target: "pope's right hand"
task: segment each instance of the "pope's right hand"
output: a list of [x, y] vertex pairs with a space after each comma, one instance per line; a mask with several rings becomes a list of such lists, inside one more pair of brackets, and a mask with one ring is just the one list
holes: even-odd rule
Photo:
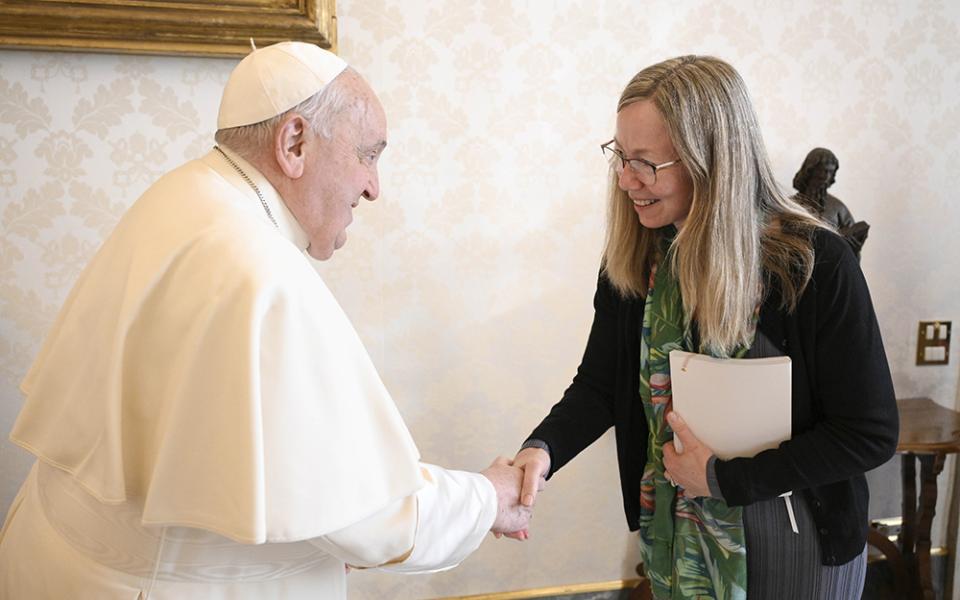
[[497, 493], [498, 511], [491, 530], [498, 538], [501, 534], [505, 534], [516, 539], [526, 539], [526, 533], [532, 513], [531, 509], [519, 503], [520, 491], [523, 481], [523, 471], [517, 467], [511, 466], [511, 461], [504, 457], [498, 457], [489, 467], [481, 472], [493, 485]]

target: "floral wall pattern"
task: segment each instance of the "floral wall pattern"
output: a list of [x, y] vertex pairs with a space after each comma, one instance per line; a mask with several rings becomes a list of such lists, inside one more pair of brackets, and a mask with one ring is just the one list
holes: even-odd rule
[[[643, 66], [678, 54], [707, 53], [726, 58], [740, 70], [751, 89], [777, 175], [786, 188], [810, 147], [829, 146], [841, 160], [833, 192], [873, 227], [862, 260], [879, 317], [899, 396], [928, 395], [953, 408], [958, 394], [957, 345], [949, 367], [913, 367], [918, 319], [960, 319], [960, 238], [952, 231], [960, 220], [960, 107], [960, 5], [944, 0], [863, 0], [622, 2], [490, 0], [466, 4], [429, 0], [342, 0], [338, 4], [340, 51], [379, 91], [390, 122], [390, 144], [381, 164], [382, 199], [360, 207], [346, 247], [318, 268], [354, 321], [427, 460], [455, 468], [480, 470], [498, 454], [510, 455], [567, 386], [580, 357], [592, 315], [591, 301], [602, 242], [606, 168], [597, 145], [612, 136], [616, 98], [625, 82]], [[52, 53], [1, 50], [0, 66], [0, 431], [8, 432], [23, 400], [17, 388], [73, 281], [125, 209], [160, 174], [210, 148], [220, 90], [235, 60]], [[607, 435], [557, 475], [542, 497], [528, 543], [491, 540], [456, 571], [416, 577], [353, 573], [351, 598], [423, 598], [633, 577], [636, 551], [621, 512], [612, 439]], [[7, 507], [32, 460], [7, 441], [0, 443], [0, 508]], [[871, 473], [874, 517], [898, 514], [897, 462]], [[934, 543], [945, 538], [942, 498]], [[947, 465], [940, 490], [949, 490], [953, 468]]]

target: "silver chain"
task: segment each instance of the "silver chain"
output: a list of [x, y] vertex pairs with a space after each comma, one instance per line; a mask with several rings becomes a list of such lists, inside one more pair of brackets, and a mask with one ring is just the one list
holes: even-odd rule
[[251, 187], [258, 197], [267, 215], [273, 224], [279, 229], [279, 226], [261, 192], [256, 184], [252, 180], [220, 147], [215, 145], [214, 149], [219, 152], [222, 157], [230, 164], [249, 186]]

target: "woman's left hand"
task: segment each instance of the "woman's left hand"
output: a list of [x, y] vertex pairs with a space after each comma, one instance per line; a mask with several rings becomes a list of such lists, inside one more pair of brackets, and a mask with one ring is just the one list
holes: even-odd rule
[[674, 433], [674, 440], [679, 439], [681, 448], [679, 453], [672, 441], [663, 445], [665, 476], [683, 489], [684, 493], [687, 497], [711, 496], [706, 477], [706, 469], [707, 463], [713, 452], [699, 441], [690, 430], [684, 420], [672, 410], [667, 414], [667, 419]]

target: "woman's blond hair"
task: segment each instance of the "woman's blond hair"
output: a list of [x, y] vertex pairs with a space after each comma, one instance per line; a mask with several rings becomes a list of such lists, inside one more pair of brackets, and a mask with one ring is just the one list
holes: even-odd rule
[[[638, 101], [652, 100], [665, 122], [674, 146], [694, 185], [690, 212], [672, 244], [670, 265], [679, 281], [686, 316], [697, 324], [703, 346], [724, 354], [751, 343], [754, 331], [754, 311], [773, 285], [779, 289], [782, 309], [794, 310], [811, 275], [814, 262], [811, 233], [823, 224], [779, 190], [774, 178], [744, 81], [727, 62], [706, 56], [682, 56], [648, 67], [635, 75], [623, 91], [616, 110]], [[640, 224], [627, 194], [617, 186], [616, 174], [611, 170], [607, 237], [604, 255], [604, 271], [615, 288], [626, 297], [646, 296], [651, 265], [663, 260], [661, 249], [664, 231], [648, 229]]]

